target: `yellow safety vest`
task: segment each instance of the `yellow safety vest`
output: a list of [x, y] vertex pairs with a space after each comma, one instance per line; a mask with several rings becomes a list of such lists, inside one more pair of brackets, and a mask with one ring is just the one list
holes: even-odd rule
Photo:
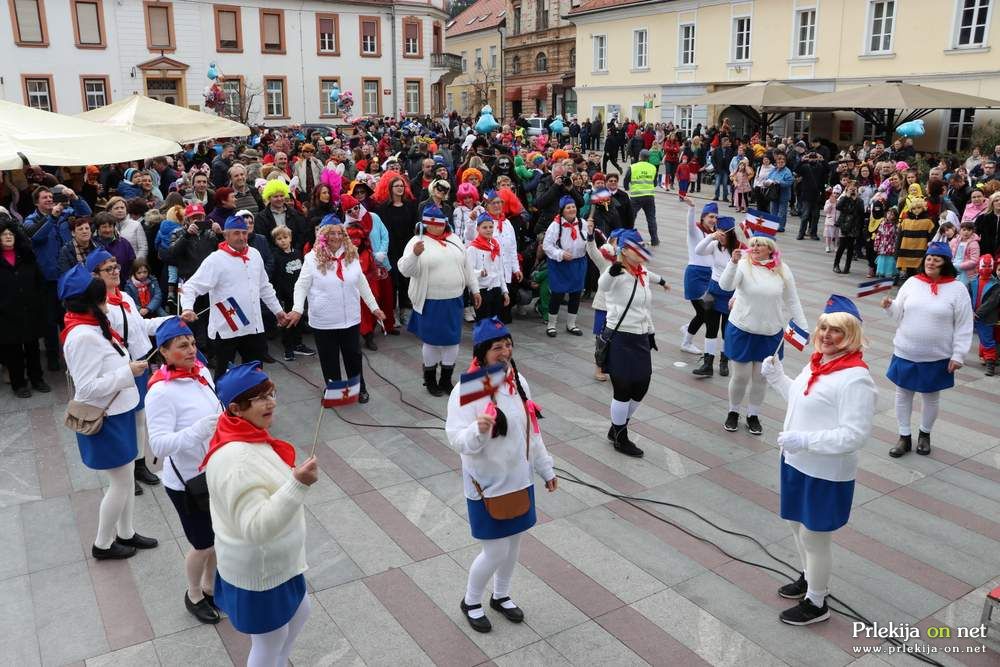
[[635, 163], [631, 166], [629, 192], [630, 197], [654, 196], [654, 181], [657, 169], [647, 162], [643, 161]]

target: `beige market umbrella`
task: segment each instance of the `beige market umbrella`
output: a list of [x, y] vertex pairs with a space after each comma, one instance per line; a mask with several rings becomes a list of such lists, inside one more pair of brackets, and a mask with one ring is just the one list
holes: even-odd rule
[[751, 120], [757, 126], [765, 130], [773, 123], [789, 113], [787, 108], [795, 105], [798, 99], [814, 96], [815, 92], [776, 81], [765, 81], [724, 89], [684, 102], [684, 104], [722, 106], [733, 106]]
[[0, 170], [21, 169], [24, 165], [75, 166], [116, 163], [178, 153], [182, 149], [176, 142], [156, 137], [134, 133], [71, 116], [48, 112], [5, 101], [0, 101]]
[[220, 137], [246, 137], [252, 132], [248, 126], [219, 116], [158, 101], [142, 95], [131, 95], [113, 103], [78, 115], [79, 118], [140, 133], [172, 140], [181, 144], [192, 143]]

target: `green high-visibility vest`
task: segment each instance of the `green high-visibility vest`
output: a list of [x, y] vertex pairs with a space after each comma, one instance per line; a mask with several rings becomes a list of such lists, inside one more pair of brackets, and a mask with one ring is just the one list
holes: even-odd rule
[[654, 181], [657, 169], [647, 162], [641, 161], [632, 165], [630, 171], [630, 178], [629, 193], [630, 197], [654, 196]]

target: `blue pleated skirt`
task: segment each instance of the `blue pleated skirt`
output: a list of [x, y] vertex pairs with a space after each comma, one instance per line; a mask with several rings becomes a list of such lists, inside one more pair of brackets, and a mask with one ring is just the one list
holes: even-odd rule
[[708, 266], [689, 265], [685, 268], [683, 279], [684, 293], [684, 298], [689, 301], [701, 298], [708, 291], [712, 269]]
[[216, 570], [214, 597], [216, 606], [227, 614], [231, 623], [235, 629], [244, 634], [260, 634], [270, 632], [283, 626], [293, 617], [306, 594], [306, 582], [303, 574], [297, 575], [276, 587], [263, 591], [251, 591], [237, 587], [225, 581]]
[[592, 331], [594, 335], [599, 335], [604, 329], [606, 324], [607, 314], [607, 310], [594, 310], [594, 322]]
[[587, 257], [580, 257], [566, 261], [552, 261], [551, 259], [547, 262], [550, 291], [554, 293], [575, 293], [583, 290], [587, 271]]
[[117, 468], [134, 460], [138, 454], [135, 409], [120, 414], [105, 417], [100, 432], [91, 436], [76, 434], [78, 446], [82, 461], [88, 468], [102, 470]]
[[945, 359], [929, 362], [914, 362], [899, 357], [894, 354], [891, 359], [887, 372], [887, 377], [899, 387], [911, 391], [925, 393], [930, 393], [954, 387], [954, 373], [949, 373], [947, 369], [950, 359]]
[[148, 390], [148, 384], [151, 374], [151, 373], [148, 367], [143, 373], [143, 374], [134, 378], [139, 395], [139, 402], [136, 410], [143, 410], [145, 398]]
[[462, 331], [463, 298], [459, 296], [451, 299], [429, 299], [425, 300], [422, 313], [413, 310], [407, 327], [409, 331], [415, 334], [425, 343], [430, 345], [445, 346], [456, 345], [460, 343]]
[[474, 538], [482, 540], [497, 539], [510, 536], [530, 529], [536, 522], [534, 485], [527, 487], [530, 499], [530, 510], [523, 516], [505, 520], [497, 520], [490, 516], [482, 499], [475, 500], [467, 499], [467, 508], [471, 533]]
[[608, 345], [608, 358], [605, 370], [616, 381], [631, 383], [647, 381], [652, 374], [649, 334], [637, 334], [620, 331], [614, 333], [609, 330], [604, 334], [605, 338], [610, 338]]
[[783, 338], [783, 332], [779, 332], [773, 335], [761, 335], [748, 333], [737, 327], [731, 322], [727, 322], [724, 334], [724, 351], [729, 360], [742, 363], [763, 361], [766, 357], [774, 355], [777, 348], [779, 358], [783, 358], [783, 345], [779, 350], [779, 345]]
[[780, 517], [786, 520], [799, 522], [812, 531], [833, 531], [845, 525], [849, 520], [855, 484], [854, 480], [837, 482], [815, 478], [807, 475], [787, 464], [782, 455], [780, 467]]
[[729, 300], [734, 296], [734, 291], [727, 291], [722, 289], [718, 282], [714, 280], [710, 280], [707, 292], [713, 297], [713, 308], [715, 311], [725, 315], [729, 315]]

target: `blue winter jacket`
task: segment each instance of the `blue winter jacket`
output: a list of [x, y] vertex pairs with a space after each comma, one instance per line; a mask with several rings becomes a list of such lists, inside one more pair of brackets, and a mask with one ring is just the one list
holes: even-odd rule
[[69, 217], [83, 217], [92, 215], [92, 210], [84, 199], [78, 198], [65, 206], [58, 220], [50, 215], [43, 215], [37, 209], [24, 219], [23, 226], [31, 241], [40, 268], [46, 281], [56, 281], [59, 277], [57, 264], [61, 248], [72, 239], [68, 226]]

